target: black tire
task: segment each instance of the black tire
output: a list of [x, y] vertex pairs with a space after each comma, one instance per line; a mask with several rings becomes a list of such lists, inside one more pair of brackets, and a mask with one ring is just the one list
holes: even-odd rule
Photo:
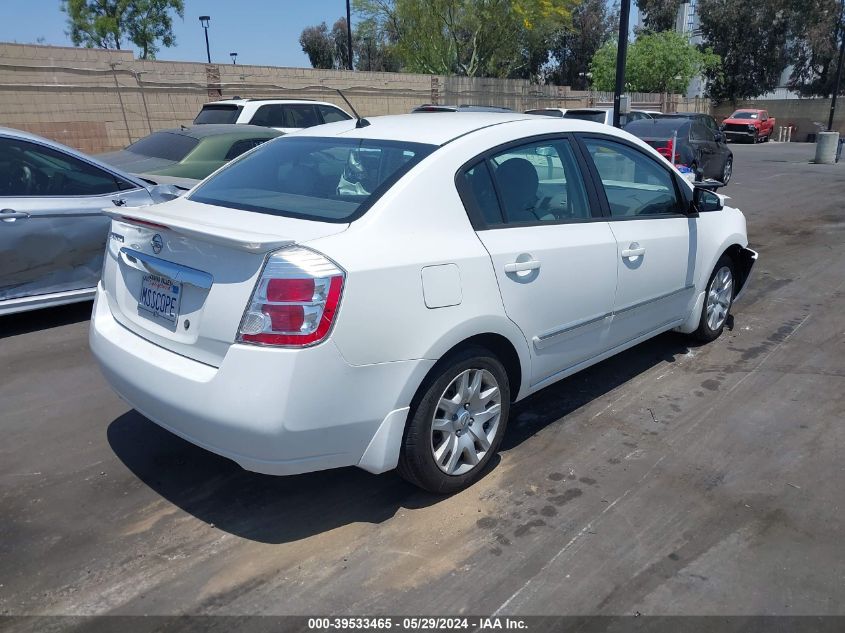
[[[734, 263], [730, 256], [724, 254], [717, 262], [709, 278], [705, 291], [705, 299], [701, 311], [699, 325], [693, 334], [694, 337], [703, 342], [710, 342], [718, 338], [722, 333], [729, 316], [732, 305], [733, 299], [736, 293], [736, 268]], [[721, 321], [714, 329], [708, 322], [708, 298], [714, 285], [714, 281], [717, 275], [724, 268], [728, 268], [731, 276], [731, 290], [727, 308]]]
[[[479, 346], [473, 346], [456, 352], [441, 359], [421, 386], [412, 403], [403, 438], [397, 470], [400, 476], [411, 483], [436, 494], [452, 494], [470, 486], [483, 476], [492, 458], [497, 452], [507, 425], [510, 401], [510, 387], [506, 370], [497, 357], [487, 349]], [[438, 410], [438, 403], [453, 381], [466, 370], [480, 370], [488, 371], [498, 384], [500, 396], [498, 426], [486, 452], [470, 470], [462, 474], [447, 474], [435, 461], [432, 442], [434, 417]]]
[[696, 162], [694, 161], [690, 164], [690, 169], [693, 173], [696, 181], [701, 181], [703, 178], [703, 171], [700, 170]]

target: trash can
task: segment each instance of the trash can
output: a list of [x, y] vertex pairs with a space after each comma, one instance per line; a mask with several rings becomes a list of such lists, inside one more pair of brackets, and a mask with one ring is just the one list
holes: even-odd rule
[[820, 164], [832, 164], [836, 162], [837, 152], [839, 144], [839, 132], [819, 132], [817, 136], [815, 158], [815, 163]]

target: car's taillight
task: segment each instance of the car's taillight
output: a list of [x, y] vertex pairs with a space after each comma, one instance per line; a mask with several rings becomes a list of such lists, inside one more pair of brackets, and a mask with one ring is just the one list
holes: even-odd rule
[[674, 151], [674, 144], [673, 139], [668, 139], [664, 147], [656, 147], [655, 150], [674, 164], [680, 160], [680, 156], [678, 152]]
[[335, 320], [343, 290], [345, 274], [335, 263], [315, 251], [301, 247], [289, 247], [275, 253], [268, 259], [240, 325], [238, 336], [239, 342], [278, 346], [299, 347], [316, 344], [326, 338]]

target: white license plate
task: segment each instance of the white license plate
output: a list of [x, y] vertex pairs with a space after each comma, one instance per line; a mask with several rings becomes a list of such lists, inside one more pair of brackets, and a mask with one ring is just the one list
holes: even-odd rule
[[175, 282], [168, 278], [154, 274], [145, 274], [142, 279], [140, 296], [138, 302], [139, 308], [158, 317], [174, 323], [178, 321], [182, 287], [181, 282]]

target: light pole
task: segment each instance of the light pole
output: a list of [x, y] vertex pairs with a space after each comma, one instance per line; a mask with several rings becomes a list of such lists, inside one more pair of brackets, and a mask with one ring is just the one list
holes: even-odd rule
[[613, 123], [614, 127], [620, 127], [621, 98], [624, 91], [625, 79], [625, 70], [627, 54], [629, 22], [630, 10], [630, 0], [622, 0], [619, 27], [615, 84], [614, 104], [613, 115]]
[[347, 42], [348, 64], [349, 70], [353, 70], [353, 51], [352, 38], [351, 15], [350, 0], [346, 0], [347, 29]]
[[233, 66], [234, 64], [235, 66], [237, 62], [236, 61], [238, 54], [237, 52], [230, 52], [229, 54], [232, 59]]
[[843, 61], [845, 61], [845, 31], [845, 23], [842, 22], [845, 15], [845, 0], [843, 0], [840, 9], [840, 17], [836, 32], [841, 39], [837, 69], [834, 84], [831, 95], [831, 103], [828, 124], [828, 131], [832, 131], [838, 93], [839, 93], [843, 70]]
[[199, 19], [203, 28], [205, 33], [205, 37], [207, 56], [207, 60], [210, 65], [211, 62], [210, 57], [210, 53], [208, 33], [209, 24], [210, 20], [210, 16], [200, 16]]

